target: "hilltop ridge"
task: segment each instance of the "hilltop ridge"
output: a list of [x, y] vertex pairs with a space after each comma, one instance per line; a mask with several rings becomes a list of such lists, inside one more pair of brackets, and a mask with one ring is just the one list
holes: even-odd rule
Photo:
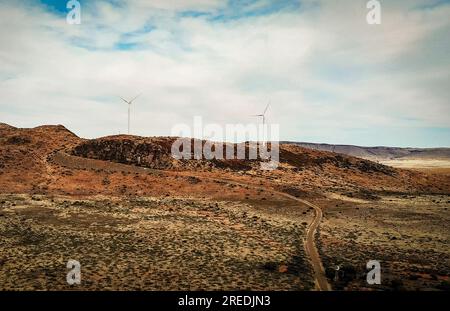
[[[171, 156], [171, 147], [175, 137], [144, 137], [129, 135], [116, 135], [92, 139], [82, 139], [62, 125], [44, 125], [29, 129], [15, 128], [4, 124], [0, 128], [0, 164], [2, 171], [2, 182], [4, 191], [13, 191], [33, 188], [40, 188], [71, 193], [73, 180], [70, 176], [77, 174], [91, 177], [91, 181], [83, 177], [82, 181], [77, 181], [77, 188], [89, 190], [115, 192], [116, 190], [101, 182], [94, 185], [94, 181], [104, 175], [100, 167], [116, 167], [112, 163], [133, 167], [223, 176], [228, 175], [241, 178], [260, 176], [270, 180], [279, 180], [273, 186], [311, 193], [322, 193], [327, 191], [364, 192], [370, 191], [431, 192], [436, 193], [449, 192], [450, 186], [448, 182], [439, 182], [433, 177], [422, 173], [394, 168], [364, 159], [326, 151], [314, 150], [292, 144], [280, 144], [280, 165], [275, 171], [260, 171], [260, 160], [217, 159], [209, 160], [204, 159], [177, 160]], [[132, 182], [130, 188], [141, 187], [138, 183]]]

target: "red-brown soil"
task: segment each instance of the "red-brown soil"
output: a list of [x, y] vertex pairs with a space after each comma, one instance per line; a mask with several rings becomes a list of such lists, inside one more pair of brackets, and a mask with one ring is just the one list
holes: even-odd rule
[[[193, 173], [210, 177], [219, 176], [241, 180], [252, 183], [262, 183], [271, 187], [306, 196], [317, 196], [326, 191], [339, 192], [353, 196], [370, 198], [382, 193], [428, 193], [445, 194], [450, 192], [450, 176], [430, 174], [424, 172], [396, 169], [363, 159], [328, 152], [312, 150], [292, 145], [280, 145], [280, 168], [273, 171], [259, 171], [259, 161], [250, 160], [176, 160], [171, 157], [170, 150], [174, 138], [166, 137], [147, 138], [122, 135], [90, 140], [81, 139], [62, 126], [42, 126], [31, 129], [21, 129], [2, 124], [0, 128], [0, 187], [2, 192], [15, 193], [30, 192], [80, 195], [103, 194], [158, 194], [183, 191], [182, 186], [188, 187], [187, 192], [197, 193], [195, 188], [201, 187], [184, 179], [177, 178], [175, 172]], [[166, 170], [155, 172], [145, 172], [144, 168]], [[115, 165], [111, 162], [125, 164], [129, 165]], [[161, 174], [170, 176], [161, 178]]]
[[[22, 129], [0, 123], [0, 232], [6, 239], [0, 243], [0, 281], [5, 289], [71, 289], [58, 274], [65, 269], [64, 262], [74, 251], [88, 266], [83, 289], [257, 289], [289, 290], [314, 288], [313, 270], [303, 246], [308, 226], [313, 221], [314, 209], [280, 194], [285, 193], [313, 203], [324, 211], [324, 220], [320, 223], [316, 241], [327, 273], [337, 264], [350, 265], [360, 273], [357, 278], [334, 281], [332, 275], [327, 275], [334, 289], [351, 289], [368, 288], [361, 273], [367, 259], [386, 250], [382, 257], [393, 284], [375, 288], [390, 289], [398, 285], [398, 278], [415, 276], [403, 284], [406, 289], [447, 288], [448, 267], [438, 260], [448, 254], [448, 198], [450, 194], [450, 175], [431, 171], [398, 169], [355, 157], [291, 145], [280, 145], [280, 166], [272, 171], [260, 170], [260, 160], [176, 160], [169, 154], [174, 138], [119, 135], [90, 140], [80, 138], [61, 125]], [[426, 226], [412, 225], [421, 215], [430, 215]], [[24, 270], [40, 271], [38, 279], [31, 280], [33, 273], [20, 274]], [[146, 257], [144, 250], [151, 246], [157, 257]], [[116, 263], [117, 277], [111, 279], [107, 274]], [[402, 243], [405, 255], [396, 249], [399, 239], [406, 239]], [[66, 246], [72, 239], [83, 241], [81, 245]], [[152, 282], [143, 280], [142, 275], [153, 275]], [[27, 260], [31, 256], [42, 260], [34, 263]], [[405, 232], [392, 240], [393, 232]], [[374, 235], [367, 234], [358, 239], [365, 229]], [[422, 270], [428, 277], [416, 277]], [[425, 248], [416, 253], [411, 247]], [[192, 272], [185, 276], [179, 269]], [[373, 210], [371, 218], [364, 212]]]

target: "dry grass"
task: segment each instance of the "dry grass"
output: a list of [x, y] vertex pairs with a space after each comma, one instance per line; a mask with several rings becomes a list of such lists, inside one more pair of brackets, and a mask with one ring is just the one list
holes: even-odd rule
[[[254, 209], [250, 204], [204, 199], [174, 197], [168, 198], [143, 197], [126, 199], [109, 197], [105, 199], [100, 197], [78, 200], [61, 197], [18, 195], [1, 195], [0, 200], [0, 234], [2, 238], [0, 245], [0, 290], [68, 290], [72, 289], [95, 290], [300, 290], [311, 289], [313, 285], [310, 267], [305, 256], [301, 241], [304, 235], [305, 225], [285, 217], [270, 217], [263, 211]], [[82, 267], [82, 285], [70, 287], [66, 282], [66, 262], [70, 259], [78, 260]]]
[[[324, 263], [330, 274], [330, 279], [335, 289], [384, 289], [393, 290], [402, 289], [409, 290], [442, 289], [447, 288], [450, 274], [450, 251], [448, 245], [450, 238], [450, 233], [448, 229], [450, 225], [450, 196], [409, 196], [401, 195], [384, 197], [377, 201], [367, 201], [363, 203], [359, 203], [344, 201], [335, 201], [333, 205], [329, 204], [325, 211], [320, 233], [320, 248]], [[370, 260], [379, 260], [382, 268], [382, 284], [378, 286], [369, 286], [366, 282], [366, 263]], [[335, 273], [331, 271], [337, 264], [347, 268], [347, 275], [342, 275], [336, 283], [333, 279]]]

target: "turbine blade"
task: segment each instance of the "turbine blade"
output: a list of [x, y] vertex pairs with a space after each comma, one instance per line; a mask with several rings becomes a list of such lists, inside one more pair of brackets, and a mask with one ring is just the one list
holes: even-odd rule
[[143, 94], [141, 93], [136, 96], [131, 100], [130, 99], [130, 103], [131, 103], [141, 95]]
[[118, 97], [123, 100], [125, 103], [130, 104], [129, 102], [120, 96]]
[[266, 107], [263, 113], [264, 116], [269, 107], [270, 103], [270, 100]]

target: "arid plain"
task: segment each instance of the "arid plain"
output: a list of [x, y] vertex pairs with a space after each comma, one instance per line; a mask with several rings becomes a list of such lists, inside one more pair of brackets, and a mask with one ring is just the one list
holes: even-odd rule
[[[176, 160], [170, 156], [170, 147], [174, 139], [169, 137], [140, 137], [121, 135], [89, 140], [82, 139], [62, 126], [43, 126], [25, 130], [0, 123], [0, 290], [316, 290], [320, 289], [347, 290], [449, 290], [450, 171], [444, 167], [398, 168], [346, 155], [285, 144], [280, 145], [280, 166], [274, 171], [261, 171], [258, 160]], [[366, 262], [377, 259], [381, 264], [381, 285], [369, 285], [366, 281]], [[78, 260], [81, 265], [82, 276], [80, 285], [68, 285], [66, 281], [68, 259]], [[315, 262], [307, 244], [307, 235], [318, 213], [317, 207], [323, 215], [312, 237], [321, 262]]]

